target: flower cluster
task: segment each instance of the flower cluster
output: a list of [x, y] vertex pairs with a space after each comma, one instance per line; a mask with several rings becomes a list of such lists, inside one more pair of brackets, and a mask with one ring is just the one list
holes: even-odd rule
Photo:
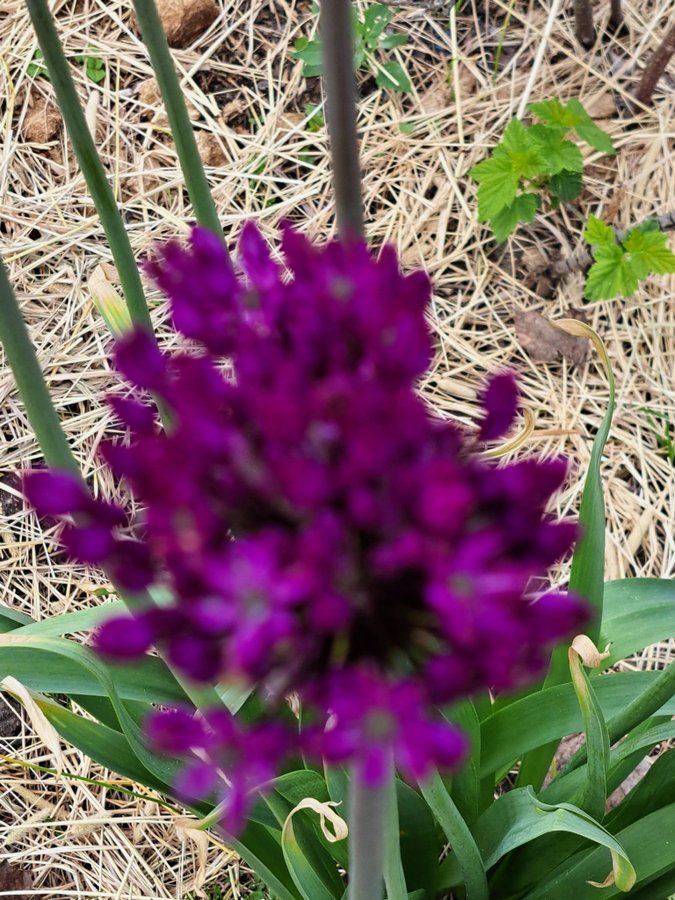
[[[256, 686], [272, 708], [290, 694], [299, 696], [310, 722], [295, 749], [335, 762], [356, 764], [369, 784], [381, 780], [391, 751], [401, 772], [423, 779], [432, 766], [452, 767], [462, 759], [465, 740], [431, 709], [483, 688], [503, 692], [542, 672], [552, 646], [586, 621], [582, 601], [556, 592], [535, 598], [527, 590], [574, 543], [575, 524], [549, 520], [544, 509], [566, 474], [565, 462], [526, 460], [499, 466], [480, 457], [472, 441], [455, 424], [433, 417], [414, 386], [430, 362], [432, 345], [424, 314], [431, 286], [421, 271], [403, 277], [391, 247], [374, 259], [363, 242], [332, 242], [319, 250], [290, 227], [283, 230], [285, 269], [275, 262], [255, 226], [247, 225], [240, 240], [237, 272], [218, 238], [195, 227], [188, 248], [171, 242], [147, 268], [170, 300], [173, 326], [192, 342], [185, 351], [164, 355], [149, 334], [136, 330], [117, 343], [116, 366], [135, 391], [110, 399], [131, 440], [106, 443], [101, 451], [114, 473], [130, 486], [142, 510], [141, 521], [130, 522], [120, 508], [90, 498], [76, 479], [63, 472], [36, 472], [26, 480], [26, 494], [41, 513], [71, 519], [62, 539], [70, 554], [88, 563], [104, 565], [121, 589], [138, 593], [152, 584], [165, 584], [174, 601], [103, 625], [98, 647], [109, 656], [129, 659], [157, 645], [175, 667], [196, 681], [239, 679]], [[244, 741], [226, 716], [159, 743], [174, 751], [200, 750], [202, 762], [190, 785], [214, 786], [205, 771], [226, 770], [215, 758]], [[517, 394], [512, 375], [500, 374], [487, 384], [478, 440], [496, 440], [508, 430], [516, 414]], [[233, 785], [259, 786], [280, 762], [276, 751], [232, 765], [233, 822], [241, 822], [242, 796]], [[164, 427], [157, 422], [156, 399], [164, 412]]]

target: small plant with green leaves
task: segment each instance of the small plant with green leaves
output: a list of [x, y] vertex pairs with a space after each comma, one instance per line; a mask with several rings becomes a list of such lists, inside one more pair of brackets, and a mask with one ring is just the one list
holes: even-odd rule
[[[97, 84], [104, 80], [105, 76], [105, 65], [102, 59], [95, 55], [91, 55], [94, 51], [91, 47], [92, 53], [86, 54], [77, 54], [72, 58], [76, 63], [84, 66], [86, 75], [89, 80]], [[43, 77], [49, 80], [49, 73], [45, 64], [42, 51], [38, 48], [33, 55], [32, 60], [27, 69], [27, 73], [30, 78], [34, 78]]]
[[595, 216], [590, 216], [584, 232], [584, 239], [591, 245], [594, 262], [586, 276], [584, 295], [588, 300], [606, 300], [620, 296], [629, 297], [635, 292], [639, 283], [652, 274], [666, 274], [675, 272], [675, 256], [667, 244], [668, 236], [653, 219], [631, 229], [624, 235], [619, 235], [608, 225]]
[[654, 435], [657, 447], [666, 458], [671, 466], [675, 466], [675, 419], [671, 420], [668, 416], [660, 412], [649, 407], [643, 407], [641, 411], [643, 412], [647, 420], [650, 429]]
[[526, 125], [515, 117], [508, 125], [501, 141], [494, 149], [489, 158], [475, 165], [469, 173], [478, 183], [478, 219], [489, 224], [497, 241], [502, 242], [513, 233], [521, 222], [530, 223], [546, 200], [553, 207], [577, 198], [582, 192], [583, 158], [580, 148], [571, 135], [604, 154], [615, 153], [611, 137], [596, 125], [579, 101], [573, 98], [566, 105], [555, 99], [529, 105], [529, 111], [540, 120], [538, 124]]
[[[366, 9], [361, 19], [354, 8], [353, 17], [354, 51], [354, 66], [356, 70], [370, 71], [379, 87], [404, 93], [412, 92], [412, 87], [408, 74], [400, 63], [394, 59], [380, 60], [381, 51], [390, 51], [407, 43], [408, 36], [401, 33], [392, 34], [385, 31], [393, 19], [393, 10], [384, 4], [374, 4]], [[320, 76], [322, 72], [322, 50], [320, 36], [314, 38], [300, 37], [295, 43], [294, 59], [303, 62], [302, 75], [307, 78]]]

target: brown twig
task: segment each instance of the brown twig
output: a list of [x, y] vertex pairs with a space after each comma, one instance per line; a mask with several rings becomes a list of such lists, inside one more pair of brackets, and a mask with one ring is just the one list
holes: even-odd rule
[[[575, 271], [584, 271], [590, 267], [593, 263], [593, 258], [589, 248], [584, 248], [557, 262], [551, 267], [552, 274], [559, 278], [561, 278]], [[664, 231], [667, 230], [675, 229], [675, 210], [654, 219], [658, 224], [659, 228]], [[625, 239], [628, 234], [629, 230], [621, 230], [617, 229], [615, 232], [617, 240], [621, 242]]]
[[651, 105], [653, 101], [653, 93], [660, 78], [664, 73], [671, 59], [675, 53], [675, 21], [667, 33], [663, 41], [653, 54], [645, 69], [635, 95], [636, 99], [641, 103], [647, 106]]

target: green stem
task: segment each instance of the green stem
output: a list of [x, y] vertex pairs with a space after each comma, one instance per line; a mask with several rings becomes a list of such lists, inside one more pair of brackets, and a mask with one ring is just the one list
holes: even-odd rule
[[364, 226], [357, 125], [356, 84], [353, 65], [352, 6], [351, 0], [322, 0], [320, 8], [320, 22], [324, 89], [326, 94], [326, 117], [330, 141], [338, 232], [343, 238], [358, 237], [363, 234]]
[[50, 467], [79, 472], [79, 467], [71, 451], [46, 385], [35, 350], [22, 317], [19, 306], [4, 264], [0, 260], [0, 342], [4, 348], [31, 425], [46, 461]]
[[138, 268], [120, 213], [97, 151], [79, 100], [67, 60], [62, 47], [46, 0], [26, 0], [28, 9], [61, 110], [68, 134], [109, 243], [131, 319], [151, 331], [152, 327]]
[[400, 842], [401, 838], [395, 773], [392, 765], [392, 772], [388, 782], [387, 798], [388, 806], [386, 813], [385, 830], [385, 842], [384, 879], [387, 900], [407, 900], [408, 894], [402, 862]]
[[421, 793], [441, 826], [462, 872], [467, 900], [489, 900], [489, 891], [483, 861], [478, 847], [471, 832], [448, 793], [439, 775], [435, 773], [428, 781], [420, 785]]
[[[383, 885], [385, 857], [385, 839], [386, 821], [389, 810], [389, 784], [376, 788], [371, 788], [363, 785], [358, 771], [354, 770], [350, 779], [349, 800], [349, 877], [348, 900], [381, 900], [383, 892]], [[393, 778], [393, 771], [389, 777], [388, 781]]]
[[162, 96], [187, 189], [197, 222], [217, 235], [222, 236], [222, 229], [201, 160], [184, 98], [163, 27], [154, 0], [133, 0], [137, 19]]

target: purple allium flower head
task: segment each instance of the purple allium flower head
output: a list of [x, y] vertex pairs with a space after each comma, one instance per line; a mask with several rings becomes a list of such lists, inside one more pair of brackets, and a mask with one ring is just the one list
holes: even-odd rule
[[[174, 326], [192, 343], [183, 351], [163, 355], [146, 333], [137, 331], [118, 342], [117, 366], [138, 392], [150, 391], [170, 414], [168, 428], [159, 427], [150, 395], [112, 399], [113, 411], [130, 432], [130, 441], [105, 443], [102, 453], [115, 474], [130, 486], [143, 513], [135, 527], [113, 507], [87, 499], [65, 473], [34, 473], [25, 489], [38, 510], [53, 516], [72, 514], [65, 540], [71, 555], [105, 565], [127, 590], [140, 590], [154, 582], [168, 588], [174, 603], [137, 613], [133, 630], [111, 622], [100, 632], [99, 645], [106, 655], [127, 658], [154, 643], [189, 678], [206, 681], [234, 678], [257, 687], [272, 711], [288, 694], [300, 698], [310, 723], [302, 748], [278, 722], [258, 723], [255, 740], [283, 746], [247, 753], [253, 738], [220, 712], [177, 749], [195, 760], [182, 782], [183, 794], [200, 797], [216, 789], [220, 771], [229, 781], [228, 828], [242, 823], [252, 792], [272, 777], [284, 754], [297, 750], [357, 766], [366, 782], [377, 783], [392, 752], [400, 772], [423, 779], [432, 766], [451, 768], [461, 760], [465, 740], [432, 709], [481, 689], [510, 690], [545, 669], [552, 645], [578, 630], [588, 617], [582, 600], [557, 593], [534, 599], [530, 585], [572, 547], [576, 526], [548, 518], [545, 506], [566, 476], [565, 462], [527, 460], [500, 466], [482, 458], [458, 426], [431, 416], [415, 385], [431, 360], [432, 344], [424, 313], [431, 289], [426, 274], [402, 275], [392, 247], [373, 258], [364, 243], [334, 241], [319, 249], [287, 226], [282, 237], [285, 269], [275, 261], [256, 226], [248, 224], [241, 237], [238, 273], [218, 239], [196, 227], [187, 248], [170, 242], [147, 268], [169, 297]], [[511, 426], [518, 398], [512, 374], [493, 377], [484, 391], [480, 439], [495, 440]], [[165, 727], [160, 713], [152, 732]]]

